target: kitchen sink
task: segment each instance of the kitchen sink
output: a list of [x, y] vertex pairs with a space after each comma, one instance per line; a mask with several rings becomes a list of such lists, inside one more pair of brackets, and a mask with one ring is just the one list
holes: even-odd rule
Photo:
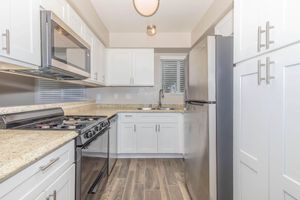
[[144, 107], [142, 108], [138, 108], [138, 110], [148, 111], [155, 110], [167, 110], [165, 111], [171, 110], [175, 110], [175, 108], [164, 107], [158, 108]]

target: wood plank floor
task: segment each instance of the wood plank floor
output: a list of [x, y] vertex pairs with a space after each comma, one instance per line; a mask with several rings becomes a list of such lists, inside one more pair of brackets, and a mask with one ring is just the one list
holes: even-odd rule
[[182, 159], [119, 159], [116, 164], [112, 173], [110, 176], [104, 192], [99, 200], [190, 200], [184, 181], [184, 168]]

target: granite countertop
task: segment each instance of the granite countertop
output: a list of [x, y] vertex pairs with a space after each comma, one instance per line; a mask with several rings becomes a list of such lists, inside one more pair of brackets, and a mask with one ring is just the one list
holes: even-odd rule
[[41, 130], [43, 131], [23, 130], [0, 130], [0, 183], [24, 169], [33, 163], [37, 161], [73, 139], [77, 136], [77, 133], [73, 131], [49, 131]]
[[[175, 110], [138, 110], [139, 107], [143, 107], [144, 106], [132, 105], [108, 105], [93, 104], [89, 105], [75, 108], [70, 108], [64, 109], [65, 115], [82, 115], [101, 116], [106, 116], [109, 118], [119, 113], [183, 113], [184, 111], [183, 107], [175, 107]], [[174, 107], [172, 106], [171, 106], [169, 107]]]

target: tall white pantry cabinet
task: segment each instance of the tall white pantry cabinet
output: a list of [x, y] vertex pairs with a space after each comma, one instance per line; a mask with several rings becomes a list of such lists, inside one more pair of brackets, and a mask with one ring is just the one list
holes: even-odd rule
[[278, 0], [274, 1], [266, 0], [235, 0], [235, 29], [235, 61], [236, 65], [234, 71], [234, 200], [300, 200], [300, 112], [300, 23], [295, 23], [300, 17], [299, 9], [300, 1], [296, 0]]

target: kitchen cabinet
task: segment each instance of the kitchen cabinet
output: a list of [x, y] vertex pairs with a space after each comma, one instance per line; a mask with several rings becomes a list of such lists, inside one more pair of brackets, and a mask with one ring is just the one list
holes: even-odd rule
[[183, 123], [181, 114], [175, 113], [120, 113], [119, 116], [119, 128], [118, 132], [119, 144], [119, 154], [129, 154], [134, 155], [136, 154], [142, 156], [142, 154], [149, 154], [154, 156], [159, 154], [164, 155], [180, 155], [184, 152], [182, 151], [183, 135], [183, 127], [182, 123]]
[[[235, 108], [234, 144], [235, 150], [235, 196], [234, 200], [247, 199], [270, 199], [274, 200], [293, 199], [300, 199], [300, 192], [299, 175], [300, 161], [297, 154], [300, 150], [299, 122], [300, 98], [300, 83], [299, 79], [300, 71], [300, 58], [297, 54], [300, 50], [300, 43], [293, 45], [250, 60], [237, 65], [234, 76], [235, 84], [234, 88]], [[261, 67], [258, 67], [260, 62]]]
[[300, 108], [300, 63], [300, 57], [298, 53], [300, 50], [300, 43], [292, 46], [273, 52], [265, 57], [272, 61], [270, 67], [270, 76], [273, 77], [268, 84], [271, 90], [270, 101], [268, 102], [270, 105], [270, 120], [269, 127], [271, 135], [270, 136], [270, 159], [270, 183], [270, 199], [275, 200], [281, 200], [285, 199], [298, 200], [300, 199], [300, 176], [299, 172], [300, 166], [299, 154], [300, 150], [299, 120]]
[[103, 44], [99, 40], [90, 29], [87, 28], [86, 30], [87, 42], [90, 45], [91, 49], [91, 53], [90, 51], [91, 57], [91, 67], [90, 71], [91, 77], [86, 81], [94, 83], [97, 85], [105, 85], [105, 48]]
[[74, 200], [75, 186], [75, 167], [74, 162], [75, 154], [74, 150], [75, 148], [75, 144], [73, 140], [43, 158], [35, 163], [29, 166], [15, 175], [1, 183], [0, 184], [0, 200], [22, 199], [26, 200], [41, 199], [47, 199], [48, 197], [51, 199], [55, 199], [54, 192], [56, 193], [56, 199]]
[[107, 65], [107, 74], [106, 72], [107, 80], [107, 84], [110, 86], [154, 86], [154, 49], [107, 49], [106, 53]]
[[50, 185], [46, 190], [46, 197], [50, 199], [52, 198], [55, 199], [74, 200], [75, 198], [75, 164], [74, 164], [68, 169], [59, 177], [53, 182], [49, 182], [49, 186]]
[[264, 0], [260, 1], [256, 0], [237, 0], [235, 3], [234, 15], [235, 23], [234, 27], [235, 41], [235, 63], [237, 63], [254, 57], [292, 44], [300, 41], [300, 25], [295, 20], [299, 18], [300, 14], [298, 10], [300, 3], [299, 1], [291, 0], [277, 0], [279, 1]]
[[158, 143], [157, 136], [157, 125], [154, 123], [139, 123], [135, 126], [137, 126], [136, 130], [137, 134], [136, 133], [137, 143], [137, 152], [140, 153], [157, 153], [157, 141]]
[[269, 101], [270, 89], [261, 78], [265, 77], [264, 68], [257, 66], [259, 59], [262, 63], [264, 58], [258, 58], [247, 61], [237, 65], [234, 71], [234, 106], [235, 126], [234, 124], [235, 134], [234, 136], [236, 149], [235, 156], [236, 168], [234, 169], [235, 175], [235, 183], [234, 187], [236, 192], [235, 196], [235, 200], [248, 199], [256, 199], [265, 200], [269, 199], [268, 192], [268, 160], [269, 134], [268, 121], [270, 116], [269, 107], [268, 109]]
[[26, 0], [22, 1], [12, 0], [2, 0], [0, 10], [0, 29], [1, 33], [0, 48], [0, 61], [10, 63], [16, 65], [33, 68], [36, 68], [41, 65], [40, 34], [40, 7], [39, 0]]
[[61, 19], [66, 22], [67, 21], [68, 3], [64, 0], [50, 0], [52, 1], [46, 0], [40, 0], [40, 3], [41, 7], [47, 10], [51, 10], [53, 12]]
[[158, 142], [157, 151], [160, 153], [169, 153], [180, 152], [179, 149], [180, 147], [178, 138], [179, 136], [179, 126], [175, 123], [160, 123], [162, 124], [158, 124], [158, 129], [157, 127], [158, 135], [157, 133], [158, 138]]
[[119, 152], [126, 153], [136, 153], [136, 147], [137, 143], [136, 138], [136, 125], [133, 123], [121, 123], [119, 127], [120, 127], [120, 130], [118, 132], [118, 147], [119, 145], [118, 152], [121, 153]]

